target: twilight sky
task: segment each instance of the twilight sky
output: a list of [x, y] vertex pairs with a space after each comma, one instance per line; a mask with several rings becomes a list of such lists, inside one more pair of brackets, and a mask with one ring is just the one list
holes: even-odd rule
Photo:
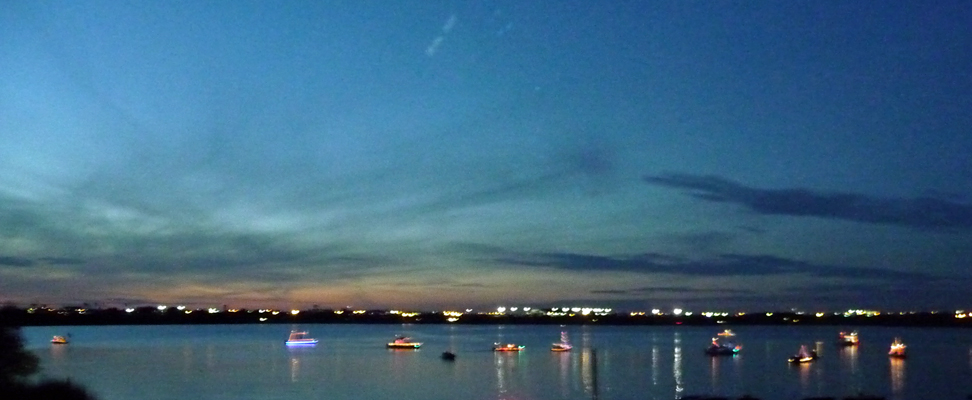
[[30, 303], [173, 304], [300, 307], [460, 308], [464, 307], [594, 305], [631, 309], [680, 307], [718, 309], [968, 308], [972, 260], [972, 3], [965, 1], [899, 1], [888, 3], [837, 1], [487, 1], [91, 1], [0, 1], [0, 302]]

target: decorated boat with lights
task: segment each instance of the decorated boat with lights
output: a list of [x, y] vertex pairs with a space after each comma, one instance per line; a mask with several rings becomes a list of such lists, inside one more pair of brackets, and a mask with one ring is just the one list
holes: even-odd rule
[[838, 345], [845, 346], [855, 346], [859, 344], [859, 338], [857, 330], [850, 332], [840, 332], [838, 339]]
[[788, 359], [788, 363], [797, 364], [809, 363], [817, 360], [818, 356], [816, 350], [810, 350], [808, 351], [805, 345], [801, 345], [800, 349], [796, 355], [794, 355]]
[[726, 336], [712, 338], [710, 346], [705, 349], [705, 354], [712, 356], [721, 356], [726, 355], [730, 356], [738, 354], [743, 347], [730, 340], [724, 339]]
[[314, 338], [308, 337], [308, 332], [302, 331], [292, 331], [289, 336], [288, 340], [285, 342], [287, 346], [310, 346], [318, 344], [318, 340]]
[[731, 337], [735, 336], [735, 334], [732, 330], [728, 329], [726, 329], [722, 332], [717, 333], [717, 336], [724, 337]]
[[67, 344], [69, 343], [68, 338], [69, 337], [56, 335], [51, 339], [51, 344]]
[[552, 344], [551, 351], [558, 352], [564, 352], [572, 350], [572, 346], [569, 342], [566, 332], [561, 332], [560, 341]]
[[494, 343], [493, 351], [508, 352], [516, 352], [521, 351], [526, 347], [524, 346], [511, 343], [507, 343], [503, 344], [499, 343]]
[[404, 336], [398, 336], [391, 342], [387, 343], [387, 347], [393, 349], [419, 349], [423, 343], [412, 341], [410, 337]]
[[890, 357], [902, 358], [906, 358], [906, 346], [899, 338], [895, 338], [893, 342], [890, 347], [889, 353], [888, 353]]

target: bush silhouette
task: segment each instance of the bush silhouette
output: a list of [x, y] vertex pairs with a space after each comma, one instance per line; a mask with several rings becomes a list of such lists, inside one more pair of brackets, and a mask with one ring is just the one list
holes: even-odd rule
[[23, 340], [17, 328], [6, 326], [0, 326], [0, 398], [8, 400], [95, 400], [84, 388], [69, 381], [49, 380], [34, 384], [28, 379], [39, 370], [38, 358], [24, 349]]
[[20, 381], [37, 372], [38, 368], [38, 360], [33, 354], [25, 350], [23, 345], [23, 341], [17, 329], [10, 327], [0, 326], [0, 384], [4, 383]]

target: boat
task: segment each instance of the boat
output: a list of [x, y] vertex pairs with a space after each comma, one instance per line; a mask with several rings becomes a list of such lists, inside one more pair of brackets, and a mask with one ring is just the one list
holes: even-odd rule
[[292, 331], [287, 341], [285, 342], [287, 346], [292, 346], [313, 345], [317, 344], [318, 340], [313, 338], [307, 337], [308, 333], [303, 331]]
[[398, 349], [419, 349], [423, 343], [417, 342], [413, 342], [410, 337], [404, 336], [398, 336], [391, 342], [387, 343], [387, 348]]
[[720, 332], [716, 335], [719, 336], [726, 337], [730, 337], [735, 336], [735, 333], [733, 332], [729, 329], [726, 329], [722, 332]]
[[894, 342], [891, 344], [890, 349], [888, 353], [890, 357], [902, 358], [906, 358], [906, 345], [902, 342], [901, 342], [900, 338], [895, 338]]
[[498, 343], [494, 343], [493, 350], [494, 351], [511, 352], [515, 352], [522, 351], [526, 346], [510, 343], [502, 344]]
[[456, 356], [454, 352], [448, 351], [446, 351], [441, 354], [441, 358], [444, 360], [449, 361], [454, 361]]
[[850, 332], [839, 332], [838, 344], [842, 346], [854, 346], [859, 344], [859, 339], [857, 330]]
[[569, 343], [566, 332], [561, 332], [560, 342], [553, 343], [550, 351], [561, 352], [569, 351], [572, 349], [572, 345]]
[[69, 342], [67, 337], [63, 336], [55, 335], [51, 340], [52, 345], [53, 344], [68, 344]]
[[719, 340], [721, 338], [717, 337], [712, 339], [712, 344], [704, 350], [706, 354], [712, 356], [717, 356], [728, 355], [730, 356], [738, 354], [742, 347], [741, 345], [738, 345], [731, 341]]
[[795, 355], [789, 358], [787, 362], [797, 364], [807, 363], [815, 361], [818, 357], [817, 352], [813, 350], [808, 351], [805, 345], [801, 345], [799, 352]]

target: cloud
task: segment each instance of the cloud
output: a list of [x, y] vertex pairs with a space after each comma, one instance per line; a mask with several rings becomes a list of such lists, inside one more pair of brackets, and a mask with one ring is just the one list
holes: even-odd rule
[[432, 43], [427, 47], [426, 51], [426, 55], [431, 57], [432, 56], [436, 53], [439, 46], [440, 46], [444, 39], [444, 37], [440, 35], [433, 39]]
[[902, 198], [881, 198], [861, 194], [833, 192], [817, 192], [805, 188], [783, 189], [761, 189], [749, 187], [712, 175], [667, 174], [656, 176], [647, 176], [643, 179], [650, 184], [688, 190], [693, 197], [708, 201], [740, 204], [759, 214], [818, 217], [868, 223], [895, 225], [921, 229], [956, 230], [972, 230], [972, 205], [937, 197], [926, 196], [908, 199]]
[[0, 265], [20, 267], [28, 267], [34, 265], [34, 263], [32, 260], [24, 258], [7, 256], [0, 256]]
[[751, 290], [737, 289], [727, 289], [693, 288], [681, 286], [679, 287], [644, 287], [629, 289], [617, 289], [591, 290], [590, 294], [669, 294], [673, 293], [682, 294], [704, 294], [708, 293], [727, 294], [746, 294], [755, 293]]
[[54, 265], [71, 265], [84, 264], [86, 261], [79, 259], [75, 258], [63, 257], [42, 257], [37, 260], [43, 263]]
[[443, 33], [447, 33], [451, 31], [454, 27], [457, 21], [457, 18], [455, 14], [452, 14], [447, 20], [444, 25], [443, 24], [442, 31]]
[[454, 27], [457, 21], [457, 18], [455, 14], [451, 14], [442, 27], [441, 30], [442, 33], [434, 38], [431, 44], [427, 47], [426, 51], [426, 55], [430, 57], [434, 56], [438, 49], [441, 45], [445, 38], [445, 35], [449, 33]]
[[654, 253], [616, 257], [568, 253], [539, 253], [541, 254], [511, 256], [495, 259], [496, 262], [522, 266], [545, 267], [575, 271], [598, 272], [630, 272], [650, 274], [658, 273], [697, 276], [744, 276], [798, 274], [807, 274], [818, 277], [863, 278], [891, 280], [930, 280], [935, 278], [921, 273], [896, 271], [883, 269], [825, 265], [821, 265], [769, 255], [723, 254], [709, 259], [691, 260]]
[[51, 265], [70, 265], [83, 264], [84, 260], [74, 258], [56, 257], [41, 257], [35, 260], [30, 258], [7, 256], [0, 256], [0, 265], [20, 267], [28, 267], [33, 266], [39, 263]]

